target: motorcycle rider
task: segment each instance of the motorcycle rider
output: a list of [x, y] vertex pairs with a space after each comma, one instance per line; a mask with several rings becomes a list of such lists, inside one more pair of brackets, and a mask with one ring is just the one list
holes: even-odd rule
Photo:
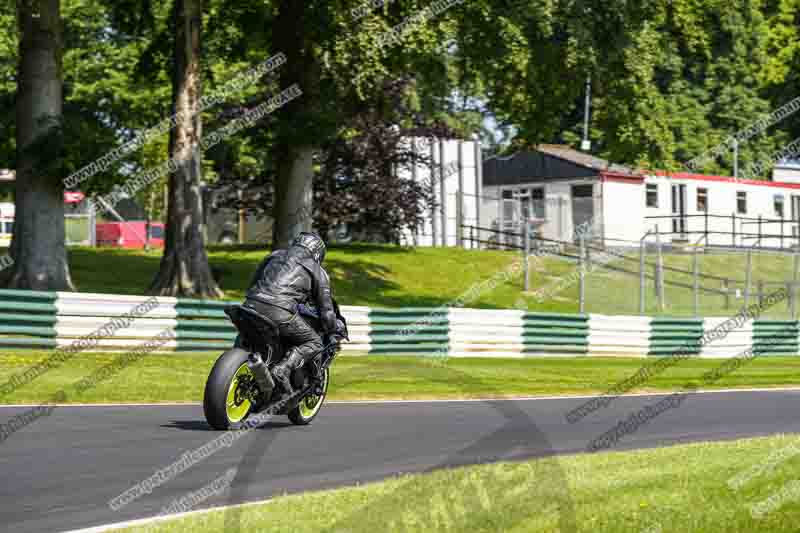
[[326, 338], [335, 330], [336, 318], [332, 300], [329, 277], [322, 265], [326, 251], [326, 245], [317, 233], [303, 232], [293, 240], [289, 248], [275, 251], [265, 258], [257, 269], [252, 280], [243, 305], [251, 308], [273, 321], [278, 327], [281, 337], [291, 346], [284, 360], [273, 368], [273, 376], [281, 384], [288, 394], [293, 394], [293, 389], [289, 378], [292, 371], [320, 352], [323, 347], [323, 340], [317, 332], [299, 313], [299, 305], [309, 305], [316, 308]]

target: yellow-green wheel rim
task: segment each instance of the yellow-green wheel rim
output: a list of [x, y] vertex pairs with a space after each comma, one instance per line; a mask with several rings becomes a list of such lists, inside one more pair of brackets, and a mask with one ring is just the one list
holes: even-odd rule
[[230, 423], [235, 423], [239, 422], [246, 417], [250, 410], [251, 406], [250, 400], [246, 398], [242, 398], [239, 392], [240, 381], [247, 376], [252, 377], [252, 373], [245, 361], [237, 370], [230, 384], [226, 400], [226, 412]]
[[320, 396], [307, 396], [299, 403], [299, 412], [304, 419], [312, 418], [318, 412], [322, 405], [327, 388], [328, 383], [329, 371], [327, 368], [324, 372], [322, 387], [323, 394]]

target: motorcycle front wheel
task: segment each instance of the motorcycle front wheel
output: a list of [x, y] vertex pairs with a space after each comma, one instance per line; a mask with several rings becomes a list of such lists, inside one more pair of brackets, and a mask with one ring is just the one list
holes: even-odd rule
[[296, 407], [290, 410], [287, 414], [291, 422], [296, 425], [308, 425], [318, 414], [326, 397], [329, 380], [329, 368], [326, 367], [323, 372], [321, 388], [322, 392], [320, 395], [308, 395], [303, 398]]
[[206, 420], [213, 428], [218, 430], [239, 429], [252, 410], [252, 401], [253, 393], [258, 390], [253, 374], [248, 365], [248, 352], [239, 348], [234, 348], [225, 352], [219, 357], [211, 371], [205, 387], [203, 404]]

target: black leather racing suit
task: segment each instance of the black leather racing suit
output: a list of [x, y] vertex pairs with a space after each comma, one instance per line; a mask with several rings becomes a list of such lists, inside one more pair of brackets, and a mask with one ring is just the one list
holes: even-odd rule
[[298, 312], [298, 304], [315, 306], [319, 314], [323, 332], [327, 334], [335, 330], [336, 318], [332, 301], [328, 274], [304, 246], [294, 245], [287, 249], [275, 251], [262, 261], [255, 273], [244, 303], [270, 319], [279, 327], [280, 334], [287, 343], [292, 346], [285, 360], [288, 368], [298, 368], [309, 358], [319, 353], [323, 346], [321, 337]]

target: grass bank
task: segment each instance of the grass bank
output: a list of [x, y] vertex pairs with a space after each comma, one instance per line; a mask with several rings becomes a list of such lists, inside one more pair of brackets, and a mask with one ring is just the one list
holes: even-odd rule
[[[336, 296], [342, 304], [379, 307], [436, 306], [451, 304], [477, 284], [481, 286], [475, 297], [465, 302], [466, 307], [487, 308], [515, 308], [533, 311], [578, 312], [578, 275], [575, 263], [555, 256], [545, 256], [532, 264], [531, 289], [545, 296], [541, 300], [523, 292], [521, 275], [508, 276], [511, 265], [521, 257], [518, 252], [465, 250], [453, 248], [408, 248], [386, 245], [355, 244], [332, 247], [326, 260]], [[143, 295], [158, 270], [161, 252], [107, 248], [78, 248], [69, 248], [69, 259], [73, 279], [80, 291]], [[746, 258], [744, 254], [714, 252], [698, 256], [700, 274], [730, 279], [728, 298], [702, 289], [723, 289], [724, 282], [711, 278], [702, 278], [699, 311], [700, 316], [734, 314], [744, 303], [743, 286]], [[639, 278], [600, 266], [590, 270], [586, 279], [587, 313], [637, 314], [639, 307]], [[268, 251], [259, 246], [211, 246], [208, 250], [211, 266], [220, 274], [220, 283], [227, 299], [241, 300], [257, 265]], [[691, 275], [666, 270], [665, 310], [658, 311], [653, 281], [647, 283], [646, 313], [692, 316], [694, 303]], [[765, 253], [753, 254], [753, 299], [760, 281], [766, 282], [793, 279], [791, 256]], [[664, 254], [664, 266], [691, 272], [693, 267], [691, 254]], [[634, 272], [639, 268], [638, 252], [625, 253], [626, 259], [615, 257], [606, 264]], [[767, 316], [786, 318], [789, 312], [788, 302], [784, 302], [767, 311]], [[763, 285], [765, 291], [775, 290], [777, 285]], [[655, 263], [654, 254], [647, 257], [649, 263]], [[653, 274], [651, 264], [647, 274]]]
[[[422, 306], [439, 306], [455, 300], [473, 285], [497, 276], [498, 285], [492, 290], [484, 291], [468, 306], [494, 308], [510, 308], [519, 304], [521, 281], [519, 276], [507, 279], [500, 276], [520, 257], [518, 253], [498, 251], [478, 251], [437, 248], [406, 248], [395, 246], [357, 244], [341, 247], [332, 247], [326, 258], [325, 264], [331, 276], [335, 294], [341, 304], [383, 307]], [[79, 291], [143, 295], [158, 270], [161, 252], [104, 248], [70, 248], [69, 259], [73, 279]], [[269, 250], [262, 247], [246, 246], [216, 246], [208, 249], [210, 265], [221, 274], [220, 283], [227, 299], [242, 300], [255, 268]]]
[[[764, 469], [736, 491], [727, 484], [734, 476], [768, 461], [768, 457], [798, 444], [797, 436], [780, 436], [719, 443], [701, 443], [650, 450], [577, 455], [514, 463], [502, 463], [403, 476], [362, 486], [279, 497], [265, 504], [242, 506], [233, 510], [211, 512], [125, 531], [138, 532], [219, 531], [235, 522], [244, 531], [284, 531], [301, 532], [342, 531], [371, 533], [375, 531], [539, 532], [570, 531], [598, 533], [711, 533], [794, 532], [800, 515], [800, 491], [792, 491], [797, 465], [796, 452], [793, 458]], [[764, 511], [754, 517], [752, 509]]]

